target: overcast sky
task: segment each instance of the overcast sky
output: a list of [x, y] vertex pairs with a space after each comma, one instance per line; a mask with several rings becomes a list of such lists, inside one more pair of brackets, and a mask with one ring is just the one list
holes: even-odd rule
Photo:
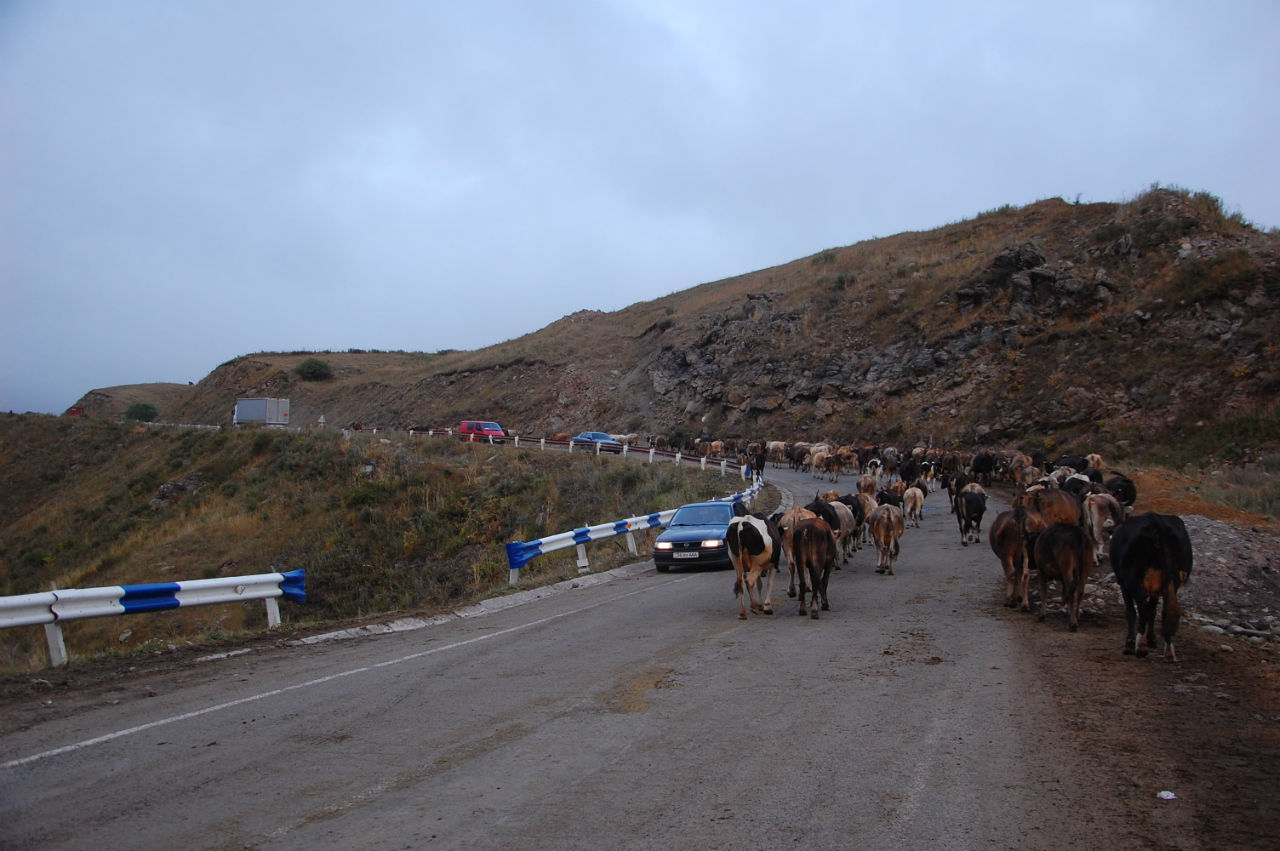
[[282, 1], [264, 0], [0, 0], [0, 410], [60, 413], [90, 389], [151, 381], [198, 381], [227, 359], [259, 351], [476, 349], [528, 333], [581, 308], [609, 310], [869, 238], [942, 226], [999, 206], [1057, 196], [1085, 201], [1128, 201], [1156, 182], [1210, 192], [1260, 228], [1280, 227], [1280, 2], [755, 2], [751, 0]]

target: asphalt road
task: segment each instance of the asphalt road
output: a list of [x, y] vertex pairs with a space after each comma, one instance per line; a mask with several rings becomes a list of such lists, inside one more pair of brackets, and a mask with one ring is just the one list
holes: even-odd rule
[[[999, 567], [987, 546], [964, 547], [940, 494], [927, 499], [924, 527], [907, 530], [894, 577], [874, 574], [874, 551], [863, 550], [830, 581], [831, 610], [816, 621], [797, 615], [782, 573], [773, 590], [775, 615], [738, 620], [730, 571], [655, 573], [651, 563], [625, 568], [508, 608], [379, 637], [265, 649], [202, 663], [175, 683], [122, 684], [117, 693], [77, 713], [15, 731], [0, 742], [0, 847], [7, 848], [857, 848], [1053, 848], [1109, 845], [1108, 825], [1065, 816], [1089, 807], [1081, 764], [1024, 642], [1027, 622], [1001, 608]], [[828, 485], [802, 474], [769, 470], [769, 477], [803, 503]]]

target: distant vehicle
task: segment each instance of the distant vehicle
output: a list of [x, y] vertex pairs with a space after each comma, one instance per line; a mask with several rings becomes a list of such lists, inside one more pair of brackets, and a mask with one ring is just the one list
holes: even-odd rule
[[464, 441], [480, 441], [496, 443], [504, 443], [509, 436], [505, 429], [495, 421], [461, 421], [458, 432]]
[[284, 427], [289, 425], [290, 399], [284, 398], [253, 397], [255, 398], [238, 398], [234, 407], [232, 425], [239, 426], [250, 424], [257, 424], [269, 427]]
[[602, 451], [621, 453], [623, 449], [623, 445], [606, 433], [595, 431], [584, 431], [571, 439], [571, 446], [589, 446], [594, 448], [597, 443]]
[[672, 566], [693, 565], [719, 567], [732, 567], [726, 541], [728, 526], [734, 515], [734, 504], [730, 500], [687, 504], [678, 508], [664, 531], [656, 537], [653, 552], [653, 559], [658, 572], [668, 572]]

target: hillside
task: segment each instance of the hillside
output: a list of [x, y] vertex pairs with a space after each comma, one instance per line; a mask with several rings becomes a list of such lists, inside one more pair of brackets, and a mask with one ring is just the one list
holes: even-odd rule
[[[651, 434], [856, 442], [919, 442], [963, 446], [992, 442], [1040, 447], [1080, 443], [1123, 456], [1135, 441], [1175, 445], [1193, 429], [1228, 448], [1267, 427], [1280, 385], [1275, 351], [1280, 335], [1280, 238], [1223, 213], [1216, 197], [1155, 188], [1129, 203], [1074, 205], [1055, 199], [992, 211], [939, 229], [866, 241], [605, 313], [582, 310], [523, 337], [476, 351], [255, 354], [228, 361], [161, 408], [161, 420], [186, 423], [226, 423], [236, 396], [288, 396], [296, 425], [361, 423], [386, 428], [451, 424], [465, 417], [494, 417], [515, 432], [535, 436], [584, 428]], [[335, 375], [327, 381], [303, 382], [291, 370], [310, 355], [330, 362]]]

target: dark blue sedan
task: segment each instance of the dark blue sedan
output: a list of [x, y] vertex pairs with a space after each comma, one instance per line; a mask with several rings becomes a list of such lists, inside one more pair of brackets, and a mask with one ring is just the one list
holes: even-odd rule
[[575, 446], [584, 446], [595, 447], [598, 443], [600, 451], [604, 451], [618, 453], [622, 453], [623, 445], [606, 433], [595, 431], [584, 431], [571, 439], [571, 448]]
[[653, 558], [658, 572], [666, 572], [674, 566], [730, 567], [732, 563], [730, 559], [726, 539], [729, 524], [734, 515], [734, 503], [729, 500], [686, 504], [676, 511], [667, 527], [655, 540]]

